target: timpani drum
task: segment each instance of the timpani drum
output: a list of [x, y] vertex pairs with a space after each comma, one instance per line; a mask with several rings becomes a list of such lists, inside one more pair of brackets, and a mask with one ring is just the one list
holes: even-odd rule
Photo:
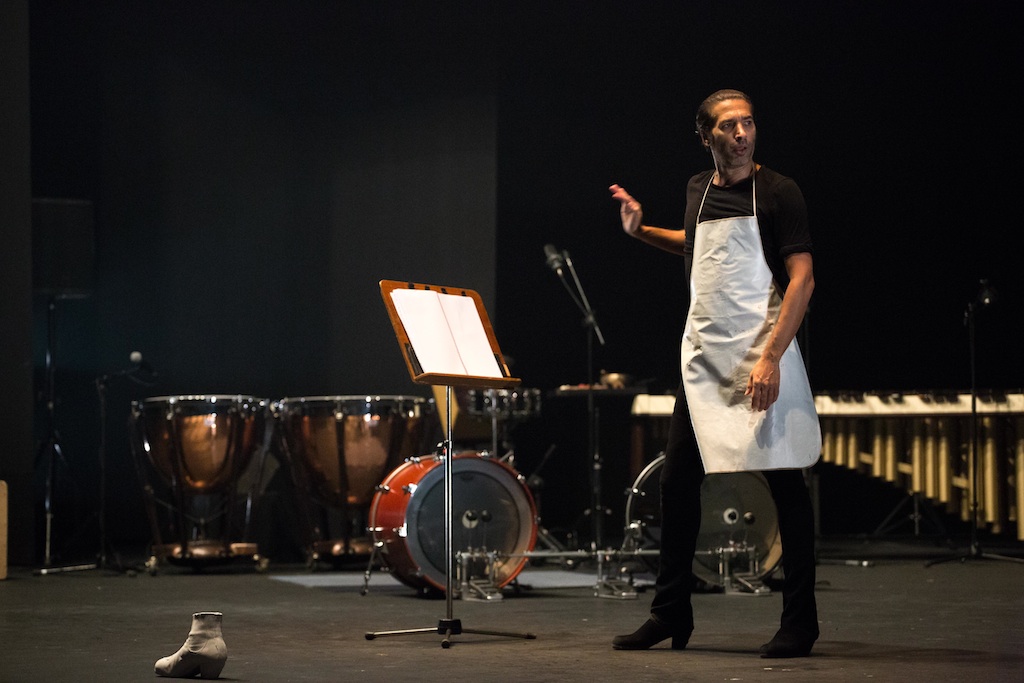
[[406, 459], [429, 450], [436, 435], [437, 425], [432, 402], [421, 397], [391, 396], [340, 395], [286, 398], [275, 405], [281, 441], [295, 476], [301, 506], [310, 517], [311, 560], [324, 555], [339, 556], [369, 552], [369, 543], [352, 543], [366, 527], [365, 514], [377, 486], [387, 474]]
[[[486, 578], [497, 588], [502, 588], [515, 578], [528, 561], [524, 554], [532, 550], [536, 541], [538, 525], [534, 501], [520, 474], [504, 462], [476, 452], [459, 453], [452, 459], [452, 552], [465, 551], [497, 552], [497, 559], [484, 570], [484, 562], [474, 560], [468, 570], [472, 576], [491, 571]], [[369, 515], [370, 530], [381, 549], [382, 561], [397, 579], [412, 588], [445, 590], [447, 582], [445, 549], [446, 533], [444, 515], [444, 462], [441, 457], [411, 458], [387, 476], [374, 496]]]
[[424, 398], [400, 396], [323, 396], [313, 397], [284, 398], [279, 405], [279, 423], [288, 449], [307, 473], [314, 493], [331, 507], [369, 506], [375, 487], [387, 474], [404, 460], [424, 451], [424, 442], [428, 432], [426, 418], [431, 412], [431, 404]]
[[257, 452], [264, 454], [267, 401], [249, 396], [233, 395], [184, 395], [153, 397], [132, 404], [132, 444], [138, 471], [146, 499], [154, 545], [151, 569], [162, 559], [195, 567], [207, 563], [243, 558], [261, 562], [256, 544], [247, 542], [251, 512], [259, 486], [258, 475], [249, 491], [240, 491], [240, 481]]

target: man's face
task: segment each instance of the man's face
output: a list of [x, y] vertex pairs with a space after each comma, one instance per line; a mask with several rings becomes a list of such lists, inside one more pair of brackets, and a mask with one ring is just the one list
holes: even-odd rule
[[710, 139], [705, 139], [705, 143], [712, 152], [718, 166], [724, 170], [744, 167], [750, 164], [753, 156], [756, 138], [756, 128], [749, 103], [741, 99], [730, 99], [718, 103], [711, 111], [716, 122], [710, 131]]

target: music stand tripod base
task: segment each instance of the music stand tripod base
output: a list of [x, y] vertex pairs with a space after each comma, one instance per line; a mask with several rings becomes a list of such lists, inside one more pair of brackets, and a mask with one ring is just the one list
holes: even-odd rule
[[488, 635], [506, 637], [515, 637], [525, 639], [536, 639], [536, 635], [528, 632], [516, 633], [503, 631], [479, 629], [463, 629], [460, 619], [454, 618], [440, 619], [436, 628], [420, 628], [386, 631], [366, 632], [365, 637], [367, 641], [380, 637], [426, 633], [436, 633], [443, 636], [441, 646], [446, 649], [450, 647], [452, 643], [451, 637], [456, 635], [467, 634]]

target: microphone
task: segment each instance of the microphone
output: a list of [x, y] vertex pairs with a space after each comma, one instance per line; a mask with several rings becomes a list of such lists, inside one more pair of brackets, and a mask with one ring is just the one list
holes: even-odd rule
[[546, 255], [546, 260], [548, 267], [555, 271], [561, 278], [562, 275], [562, 269], [565, 264], [565, 259], [563, 253], [558, 251], [552, 244], [546, 244], [544, 247], [544, 251]]
[[156, 376], [156, 372], [149, 363], [144, 360], [141, 352], [137, 351], [132, 351], [130, 354], [130, 362], [135, 366], [134, 369], [128, 372], [133, 372], [137, 370], [140, 370], [154, 377]]
[[[117, 377], [125, 377], [139, 383], [146, 384], [152, 384], [158, 374], [155, 371], [143, 358], [141, 352], [137, 351], [132, 351], [129, 356], [130, 367], [118, 371], [101, 375], [96, 378], [97, 383], [105, 383], [111, 379]], [[143, 372], [151, 379], [143, 379], [138, 376], [139, 371]]]

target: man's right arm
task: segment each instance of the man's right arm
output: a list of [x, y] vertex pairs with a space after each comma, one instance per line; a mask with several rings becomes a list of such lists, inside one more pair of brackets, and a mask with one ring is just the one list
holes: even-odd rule
[[608, 188], [612, 193], [612, 198], [620, 202], [620, 215], [624, 232], [646, 243], [677, 255], [683, 255], [686, 235], [685, 230], [676, 230], [644, 225], [642, 221], [642, 206], [625, 189], [618, 185], [613, 184]]

